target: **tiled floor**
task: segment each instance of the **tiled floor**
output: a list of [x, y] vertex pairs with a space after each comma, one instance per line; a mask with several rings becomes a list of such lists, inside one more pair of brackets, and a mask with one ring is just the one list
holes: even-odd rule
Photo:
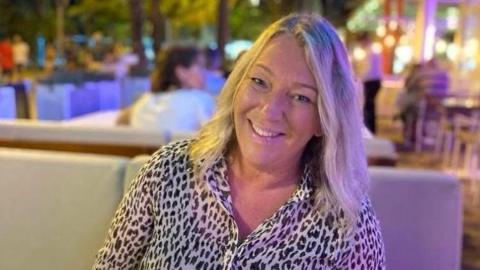
[[[464, 224], [463, 245], [462, 270], [480, 270], [480, 191], [480, 181], [476, 182], [469, 181], [469, 179], [460, 179], [462, 184], [464, 209]], [[399, 156], [397, 167], [412, 168], [423, 168], [437, 170], [442, 170], [440, 158], [434, 155], [432, 152], [416, 153], [410, 149], [401, 146], [401, 133], [398, 127], [391, 122], [387, 121], [379, 121], [379, 127], [378, 136], [390, 139], [396, 143]]]

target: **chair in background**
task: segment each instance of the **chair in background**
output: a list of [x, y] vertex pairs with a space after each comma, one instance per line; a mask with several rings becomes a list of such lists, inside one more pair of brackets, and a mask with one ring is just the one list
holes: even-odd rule
[[449, 115], [445, 112], [442, 113], [439, 123], [439, 127], [438, 132], [436, 138], [434, 152], [437, 156], [441, 156], [442, 164], [442, 168], [448, 168], [451, 163], [453, 147], [454, 137], [453, 135], [454, 131], [454, 127], [453, 120], [447, 116]]
[[454, 145], [452, 155], [452, 160], [451, 167], [448, 169], [460, 178], [466, 180], [467, 194], [475, 205], [479, 203], [480, 199], [480, 189], [479, 185], [480, 175], [480, 165], [479, 161], [480, 151], [480, 112], [475, 112], [470, 116], [456, 115], [454, 123]]
[[17, 115], [16, 114], [17, 109], [16, 108], [15, 90], [13, 87], [7, 86], [1, 86], [0, 89], [0, 118], [3, 119], [15, 119]]
[[424, 146], [429, 145], [435, 145], [436, 138], [440, 129], [440, 122], [444, 113], [441, 103], [442, 98], [428, 95], [419, 102], [417, 119], [415, 125], [415, 152], [421, 152], [424, 148]]
[[480, 113], [475, 113], [470, 116], [459, 114], [455, 115], [454, 120], [453, 136], [454, 143], [452, 155], [451, 169], [459, 176], [462, 177], [469, 174], [474, 164], [475, 153], [475, 149], [480, 140], [479, 136], [480, 126]]

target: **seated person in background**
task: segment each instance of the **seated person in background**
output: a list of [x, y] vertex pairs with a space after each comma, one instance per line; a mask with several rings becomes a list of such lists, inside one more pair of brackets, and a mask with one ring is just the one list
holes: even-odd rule
[[132, 183], [114, 218], [105, 243], [98, 253], [94, 269], [354, 269], [377, 270], [385, 269], [384, 249], [379, 226], [367, 194], [368, 173], [361, 132], [362, 123], [357, 102], [351, 70], [346, 51], [334, 28], [320, 16], [309, 14], [294, 14], [277, 21], [264, 31], [252, 47], [237, 63], [220, 94], [216, 114], [201, 130], [195, 139], [174, 142], [156, 152]]
[[222, 69], [222, 64], [221, 60], [220, 53], [217, 49], [213, 49], [207, 48], [205, 51], [206, 58], [205, 81], [205, 88], [211, 95], [217, 96], [220, 92], [225, 82], [224, 73]]
[[198, 130], [202, 124], [209, 120], [213, 113], [215, 105], [214, 98], [209, 94], [203, 90], [204, 84], [204, 78], [203, 73], [205, 60], [201, 51], [193, 47], [184, 47], [176, 46], [167, 49], [160, 54], [156, 67], [151, 76], [151, 91], [144, 94], [129, 108], [123, 111], [117, 121], [118, 124], [128, 124], [133, 127], [166, 130], [173, 132], [190, 132]]
[[448, 93], [449, 83], [449, 77], [448, 72], [439, 66], [435, 59], [431, 59], [429, 62], [414, 64], [409, 70], [405, 81], [404, 92], [399, 94], [397, 98], [397, 105], [399, 112], [399, 116], [403, 123], [404, 143], [408, 145], [414, 142], [416, 124], [420, 108], [421, 101], [425, 99], [426, 107], [425, 117], [439, 117], [434, 115], [438, 113], [438, 108], [442, 99], [446, 97]]

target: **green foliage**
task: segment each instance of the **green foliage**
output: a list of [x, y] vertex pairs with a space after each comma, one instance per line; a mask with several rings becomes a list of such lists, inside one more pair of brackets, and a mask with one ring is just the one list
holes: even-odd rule
[[54, 36], [55, 32], [55, 15], [53, 1], [49, 0], [0, 0], [0, 35], [11, 37], [14, 34], [20, 34], [25, 40], [31, 44], [33, 44], [37, 35], [42, 35], [51, 40]]
[[67, 33], [81, 33], [89, 35], [97, 31], [102, 32], [119, 39], [127, 38], [129, 34], [129, 22], [128, 5], [127, 0], [82, 0], [77, 4], [72, 5], [68, 8], [67, 15]]

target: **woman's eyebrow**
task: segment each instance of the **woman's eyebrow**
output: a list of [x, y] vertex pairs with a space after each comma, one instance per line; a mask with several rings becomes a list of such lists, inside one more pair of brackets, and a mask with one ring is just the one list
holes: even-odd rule
[[[307, 88], [315, 92], [316, 93], [318, 93], [317, 87], [311, 85], [307, 83], [299, 82], [293, 82], [292, 84], [303, 88]], [[260, 62], [261, 63], [258, 63], [254, 64], [253, 68], [258, 68], [262, 69], [271, 75], [273, 75], [273, 73], [271, 69], [266, 65]]]
[[297, 85], [301, 87], [309, 89], [315, 92], [316, 93], [318, 93], [317, 87], [311, 85], [306, 83], [300, 82], [294, 82], [293, 84]]
[[256, 63], [256, 65], [255, 63], [253, 67], [255, 67], [253, 68], [257, 67], [262, 69], [271, 75], [273, 75], [273, 73], [271, 69], [266, 65], [262, 63]]

